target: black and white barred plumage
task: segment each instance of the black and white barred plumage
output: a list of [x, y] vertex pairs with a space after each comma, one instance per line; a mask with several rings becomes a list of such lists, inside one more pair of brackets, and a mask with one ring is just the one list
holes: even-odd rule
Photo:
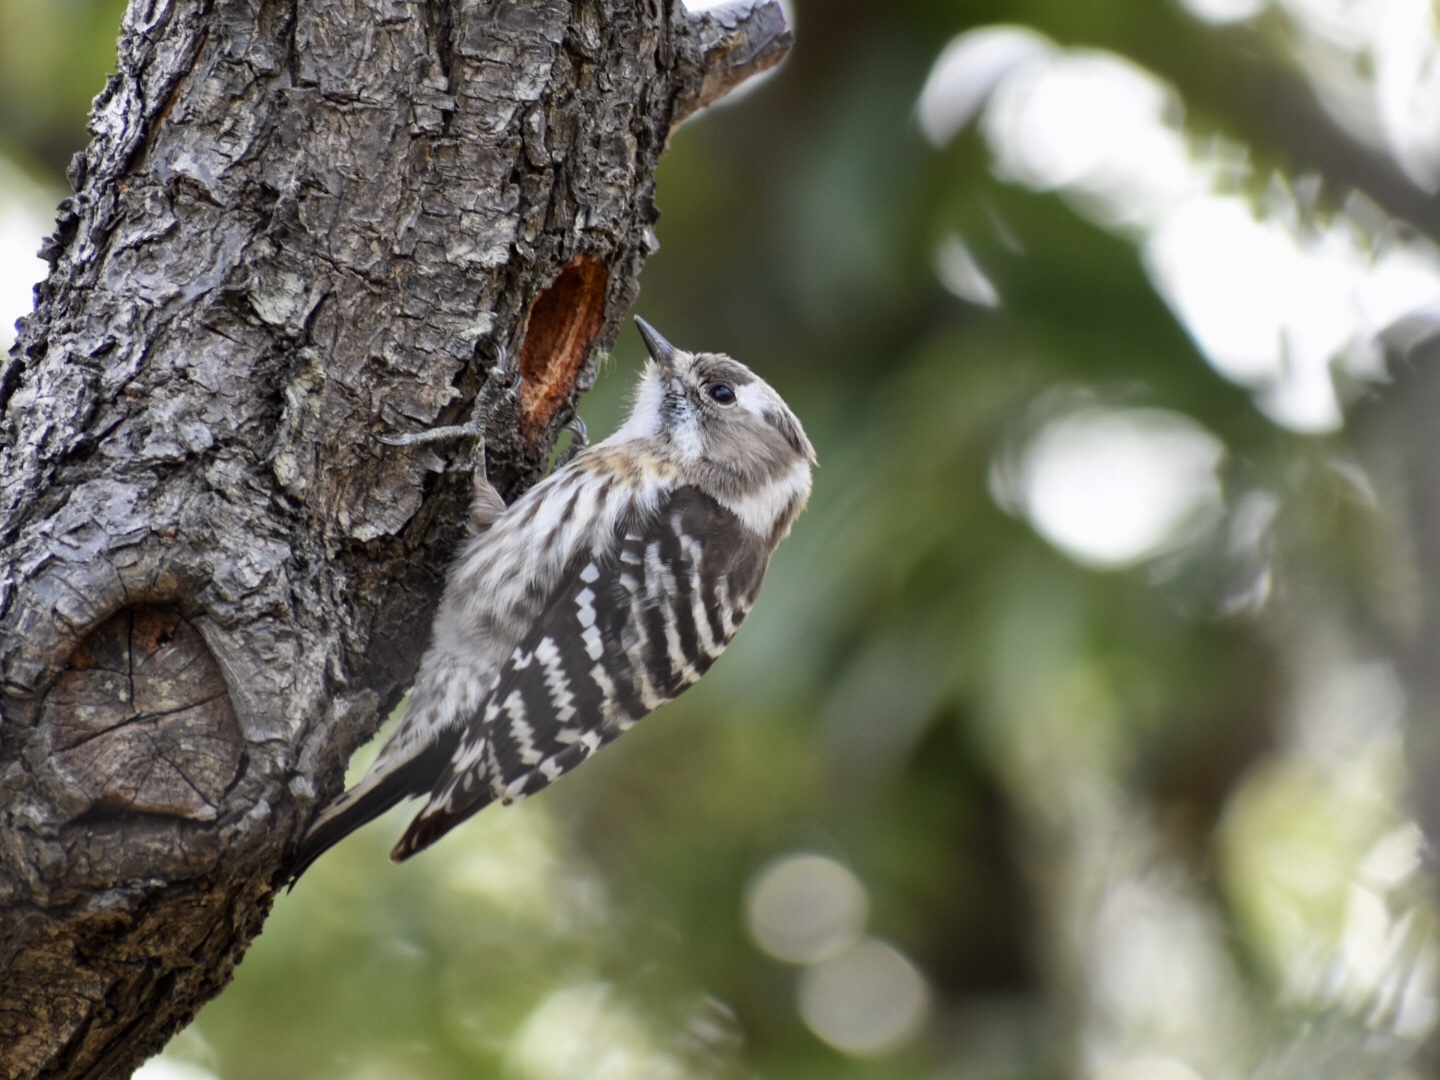
[[641, 321], [650, 355], [629, 419], [612, 437], [585, 451], [506, 509], [483, 477], [477, 478], [474, 535], [453, 565], [406, 715], [362, 782], [317, 817], [297, 851], [294, 876], [338, 840], [409, 796], [429, 799], [391, 855], [399, 861], [416, 852], [492, 801], [513, 802], [541, 789], [699, 679], [724, 649], [753, 605], [770, 558], [809, 498], [813, 450], [796, 417], [769, 386], [729, 356], [678, 351]]

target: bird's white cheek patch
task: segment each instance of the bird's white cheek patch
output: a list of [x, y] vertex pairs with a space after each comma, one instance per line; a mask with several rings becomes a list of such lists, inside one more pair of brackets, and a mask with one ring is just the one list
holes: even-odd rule
[[762, 384], [757, 381], [740, 386], [736, 390], [737, 404], [746, 411], [762, 418], [771, 403]]
[[762, 536], [769, 536], [783, 512], [798, 498], [803, 499], [808, 496], [810, 485], [809, 464], [801, 460], [787, 472], [749, 494], [738, 498], [721, 500], [748, 528]]

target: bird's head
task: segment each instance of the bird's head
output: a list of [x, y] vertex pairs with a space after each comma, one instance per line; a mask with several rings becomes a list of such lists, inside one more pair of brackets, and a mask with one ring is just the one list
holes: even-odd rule
[[720, 353], [690, 353], [673, 346], [643, 319], [635, 319], [651, 358], [642, 376], [625, 434], [651, 438], [683, 468], [714, 473], [717, 481], [727, 478], [742, 484], [763, 483], [815, 462], [814, 450], [795, 415], [777, 393], [745, 365]]

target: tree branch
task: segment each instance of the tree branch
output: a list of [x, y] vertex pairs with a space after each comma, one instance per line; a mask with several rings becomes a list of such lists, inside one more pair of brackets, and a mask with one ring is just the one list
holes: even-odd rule
[[793, 37], [778, 1], [762, 2], [737, 0], [689, 17], [688, 28], [699, 70], [698, 78], [692, 78], [676, 103], [673, 123], [678, 124], [700, 109], [715, 102], [746, 80], [778, 64], [787, 54], [793, 43]]

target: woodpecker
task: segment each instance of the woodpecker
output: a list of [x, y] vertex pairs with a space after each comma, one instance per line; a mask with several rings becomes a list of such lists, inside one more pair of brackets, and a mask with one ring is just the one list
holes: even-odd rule
[[337, 841], [408, 797], [428, 800], [391, 853], [397, 863], [417, 853], [491, 802], [512, 803], [537, 792], [700, 679], [731, 640], [755, 601], [770, 559], [809, 498], [814, 451], [797, 418], [775, 391], [745, 366], [721, 353], [685, 353], [637, 317], [649, 355], [628, 418], [612, 436], [580, 452], [507, 508], [484, 474], [483, 434], [510, 369], [491, 374], [470, 425], [384, 440], [400, 446], [463, 434], [478, 438], [470, 536], [451, 568], [404, 718], [363, 779], [320, 814], [305, 834], [292, 862], [292, 880]]

